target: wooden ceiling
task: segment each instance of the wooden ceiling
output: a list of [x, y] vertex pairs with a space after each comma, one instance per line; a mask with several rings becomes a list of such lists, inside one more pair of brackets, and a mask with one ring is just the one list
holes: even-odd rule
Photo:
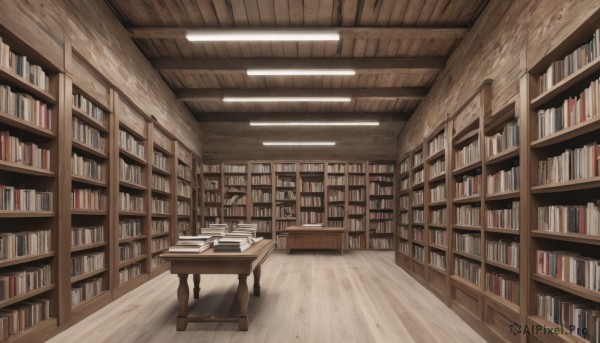
[[[487, 4], [486, 0], [105, 0], [142, 52], [148, 58], [180, 100], [185, 103], [201, 124], [204, 158], [208, 159], [289, 158], [330, 158], [331, 150], [315, 154], [315, 150], [264, 150], [260, 142], [284, 135], [287, 140], [312, 140], [329, 136], [337, 142], [334, 155], [347, 159], [395, 159], [395, 140], [406, 119], [417, 107], [444, 67], [446, 60]], [[342, 40], [334, 42], [188, 42], [185, 37], [187, 29], [218, 28], [248, 28], [338, 28]], [[249, 128], [248, 120], [303, 120], [316, 118], [327, 120], [344, 119], [375, 119], [385, 121], [379, 128], [335, 130], [309, 128], [289, 130]], [[353, 96], [350, 103], [223, 103], [222, 96], [316, 95]], [[246, 76], [246, 69], [251, 68], [355, 68], [356, 76]]]

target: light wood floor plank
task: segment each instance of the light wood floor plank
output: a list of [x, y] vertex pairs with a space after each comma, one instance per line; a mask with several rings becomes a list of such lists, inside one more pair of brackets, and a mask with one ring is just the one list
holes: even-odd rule
[[[294, 252], [290, 255], [277, 251], [263, 265], [261, 281], [261, 298], [250, 297], [249, 308], [250, 327], [248, 332], [238, 332], [237, 323], [189, 323], [185, 332], [176, 332], [175, 327], [178, 278], [166, 272], [119, 299], [50, 340], [51, 343], [79, 342], [234, 342], [254, 343], [273, 342], [458, 342], [485, 342], [482, 338], [431, 293], [393, 263], [393, 252], [351, 251], [342, 256], [327, 252]], [[233, 276], [204, 275], [201, 282], [201, 296], [199, 301], [190, 299], [189, 314], [194, 315], [214, 315], [227, 313], [237, 287], [237, 278]], [[252, 275], [247, 281], [251, 291], [253, 282]], [[191, 290], [193, 286], [191, 275], [188, 281]]]

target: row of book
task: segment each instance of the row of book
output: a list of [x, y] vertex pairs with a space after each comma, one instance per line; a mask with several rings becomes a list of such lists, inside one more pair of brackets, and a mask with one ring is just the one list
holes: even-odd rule
[[351, 231], [364, 231], [365, 229], [365, 223], [363, 219], [351, 218], [349, 218], [348, 221], [348, 230]]
[[302, 196], [300, 199], [300, 205], [303, 207], [322, 207], [323, 205], [323, 200], [321, 196]]
[[285, 176], [278, 176], [277, 181], [277, 186], [280, 187], [294, 187], [296, 186], [295, 177]]
[[215, 217], [219, 217], [220, 215], [220, 208], [216, 207], [205, 207], [205, 216]]
[[348, 185], [351, 186], [364, 186], [366, 182], [366, 180], [365, 176], [361, 175], [348, 175]]
[[247, 180], [246, 176], [225, 176], [224, 179], [224, 184], [227, 186], [246, 186], [247, 184]]
[[71, 289], [71, 306], [73, 307], [82, 302], [86, 300], [90, 299], [94, 297], [102, 292], [102, 278], [92, 278], [83, 282], [73, 285]]
[[119, 283], [122, 284], [126, 282], [134, 279], [142, 274], [142, 265], [139, 263], [135, 263], [126, 267], [119, 269]]
[[151, 257], [151, 270], [155, 270], [156, 269], [160, 266], [164, 264], [166, 261], [165, 259], [161, 257], [162, 256], [158, 254]]
[[464, 258], [460, 257], [455, 257], [454, 262], [454, 274], [478, 286], [480, 285], [480, 276], [481, 266], [479, 263], [473, 262]]
[[430, 189], [431, 202], [433, 203], [437, 202], [441, 202], [446, 200], [446, 184], [442, 182], [443, 183], [439, 183]]
[[411, 254], [410, 253], [410, 249], [411, 245], [410, 242], [399, 242], [399, 251], [404, 254], [407, 255]]
[[472, 255], [481, 256], [481, 233], [464, 233], [454, 232], [454, 246], [455, 250]]
[[394, 172], [394, 165], [392, 164], [371, 164], [369, 167], [369, 172], [372, 173], [386, 173], [390, 174]]
[[430, 251], [429, 254], [429, 263], [433, 266], [437, 268], [442, 270], [446, 270], [447, 266], [447, 257], [445, 253], [441, 252], [434, 251]]
[[165, 192], [170, 192], [170, 182], [166, 177], [159, 174], [152, 174], [152, 187], [153, 189]]
[[393, 195], [393, 190], [392, 186], [383, 185], [378, 183], [373, 183], [373, 182], [369, 184], [369, 194], [374, 195]]
[[520, 285], [518, 276], [511, 274], [505, 274], [493, 272], [486, 272], [485, 279], [485, 289], [490, 292], [496, 295], [514, 303], [520, 306]]
[[38, 323], [50, 318], [50, 301], [47, 299], [30, 298], [29, 300], [23, 301], [11, 306], [0, 309], [0, 340], [4, 340], [10, 337], [25, 331]]
[[78, 176], [88, 178], [99, 181], [103, 181], [107, 179], [106, 174], [106, 165], [93, 159], [81, 156], [74, 152], [72, 155], [71, 164], [71, 172], [73, 176]]
[[398, 230], [398, 234], [400, 238], [407, 240], [409, 240], [409, 230], [406, 228], [402, 228], [402, 227]]
[[379, 210], [383, 209], [388, 210], [392, 210], [393, 208], [393, 200], [391, 199], [373, 199], [369, 201], [369, 202], [371, 209], [379, 209]]
[[324, 183], [321, 181], [302, 181], [301, 188], [302, 192], [324, 192]]
[[391, 219], [388, 221], [379, 221], [375, 223], [371, 223], [370, 227], [370, 231], [376, 233], [392, 233], [393, 231], [392, 223]]
[[137, 237], [142, 235], [142, 219], [123, 219], [125, 220], [120, 220], [118, 225], [119, 239]]
[[234, 194], [225, 200], [225, 205], [246, 205], [247, 201], [247, 199], [246, 194]]
[[49, 130], [52, 130], [52, 111], [48, 106], [48, 105], [36, 99], [32, 96], [26, 93], [12, 92], [11, 87], [7, 85], [0, 85], [0, 112], [27, 122], [35, 126]]
[[431, 229], [430, 228], [429, 233], [430, 242], [435, 245], [443, 247], [447, 247], [447, 231], [445, 230], [435, 229]]
[[78, 210], [105, 210], [107, 205], [107, 200], [106, 195], [102, 194], [102, 190], [94, 189], [87, 189], [73, 188], [71, 194], [71, 208]]
[[562, 293], [545, 293], [537, 293], [537, 315], [541, 318], [562, 327], [561, 331], [587, 340], [594, 343], [600, 342], [600, 310], [598, 310], [598, 303], [586, 300], [575, 296]]
[[446, 169], [445, 163], [445, 159], [443, 157], [436, 160], [435, 161], [435, 162], [431, 164], [430, 169], [430, 178], [432, 178], [436, 177], [445, 173]]
[[51, 165], [50, 150], [42, 148], [33, 142], [22, 141], [19, 137], [11, 136], [10, 131], [0, 131], [0, 160], [45, 170], [51, 170]]
[[225, 164], [224, 164], [223, 169], [225, 174], [226, 173], [246, 173], [246, 165]]
[[425, 238], [425, 232], [424, 228], [420, 227], [414, 227], [412, 230], [413, 236], [413, 240], [416, 241], [423, 243], [425, 242], [424, 236]]
[[119, 261], [126, 261], [142, 255], [143, 250], [142, 249], [142, 242], [138, 241], [130, 242], [124, 243], [119, 245]]
[[564, 99], [562, 105], [555, 107], [537, 110], [537, 121], [538, 127], [537, 134], [537, 138], [540, 139], [560, 131], [588, 121], [597, 117], [600, 112], [600, 80], [593, 80], [587, 88], [582, 91], [579, 96], [571, 97]]
[[413, 161], [413, 168], [414, 168], [421, 165], [423, 162], [423, 153], [421, 149], [413, 154], [412, 163]]
[[177, 182], [177, 194], [180, 196], [184, 197], [191, 198], [192, 194], [192, 189], [191, 184], [187, 181], [178, 179]]
[[428, 141], [428, 146], [429, 156], [433, 156], [434, 155], [440, 151], [445, 149], [446, 147], [446, 137], [445, 130], [436, 135], [432, 140]]
[[328, 216], [331, 217], [344, 217], [344, 207], [342, 206], [330, 206], [328, 209]]
[[413, 215], [412, 219], [413, 221], [413, 223], [422, 224], [424, 223], [424, 212], [425, 211], [416, 209], [412, 211]]
[[447, 212], [446, 208], [444, 208], [437, 210], [433, 210], [429, 213], [431, 213], [431, 224], [441, 225], [445, 225], [447, 221]]
[[491, 157], [495, 156], [501, 153], [506, 150], [514, 147], [518, 147], [520, 143], [519, 130], [519, 119], [517, 118], [509, 122], [503, 127], [502, 131], [495, 134], [491, 136], [486, 136], [485, 140], [486, 144], [486, 156]]
[[252, 222], [257, 225], [257, 232], [271, 232], [271, 230], [272, 224], [270, 220], [253, 220]]
[[10, 70], [30, 83], [44, 90], [48, 91], [50, 82], [48, 77], [42, 67], [38, 65], [30, 63], [27, 56], [18, 54], [12, 50], [9, 45], [4, 42], [0, 36], [0, 65]]
[[91, 118], [103, 124], [106, 116], [106, 112], [102, 108], [98, 106], [84, 95], [82, 94], [74, 93], [72, 96], [72, 105], [80, 110], [86, 114]]
[[408, 212], [401, 212], [399, 216], [399, 220], [400, 224], [404, 224], [407, 225], [408, 223]]
[[[227, 217], [245, 217], [246, 215], [246, 207], [242, 206], [233, 206], [231, 207], [226, 207], [224, 210], [224, 216]], [[190, 214], [188, 213], [181, 213], [184, 214]]]
[[144, 181], [143, 173], [143, 169], [141, 165], [131, 164], [127, 163], [123, 158], [119, 158], [119, 176], [121, 180], [140, 185], [143, 185]]
[[501, 170], [493, 174], [487, 176], [487, 193], [492, 194], [504, 192], [517, 191], [520, 187], [520, 166], [515, 166], [508, 170]]
[[177, 166], [177, 176], [180, 178], [187, 180], [191, 180], [192, 174], [192, 168], [183, 164], [179, 163]]
[[119, 192], [119, 211], [138, 212], [143, 212], [145, 207], [144, 204], [144, 197], [135, 196], [129, 193], [125, 192]]
[[[372, 249], [383, 249], [388, 250], [393, 248], [393, 243], [392, 238], [369, 238], [369, 247]], [[358, 248], [364, 248], [364, 246], [362, 246]]]
[[538, 230], [565, 233], [573, 233], [597, 236], [600, 235], [600, 209], [597, 203], [589, 202], [585, 205], [555, 205], [538, 207]]
[[[178, 201], [177, 204], [177, 214], [180, 215], [191, 215], [191, 206], [189, 202], [182, 201]], [[227, 211], [227, 207], [225, 210]]]
[[220, 189], [219, 184], [219, 180], [210, 180], [205, 178], [204, 187], [207, 190], [218, 190]]
[[177, 232], [189, 232], [191, 229], [191, 225], [189, 221], [187, 220], [179, 220], [177, 223]]
[[400, 187], [399, 187], [401, 191], [406, 190], [408, 189], [409, 183], [409, 179], [407, 178], [400, 180]]
[[[412, 200], [412, 205], [415, 206], [423, 205], [424, 201], [424, 191], [422, 188], [421, 190], [415, 191], [411, 194], [413, 195]], [[385, 201], [390, 203], [394, 202], [390, 199], [380, 199]], [[372, 200], [369, 202], [373, 203], [374, 201], [377, 202], [377, 200]], [[382, 206], [382, 208], [390, 208], [387, 206]], [[374, 208], [373, 206], [372, 204], [370, 208]], [[379, 208], [380, 207], [375, 207], [375, 208]]]
[[323, 214], [322, 212], [312, 211], [301, 211], [301, 221], [303, 224], [322, 223], [323, 221]]
[[155, 235], [158, 234], [169, 232], [170, 228], [170, 221], [166, 219], [153, 219], [151, 223], [151, 233]]
[[204, 202], [207, 203], [217, 203], [221, 202], [221, 195], [217, 193], [209, 192], [205, 192], [204, 197]]
[[455, 187], [455, 197], [466, 197], [475, 196], [480, 194], [481, 179], [481, 175], [473, 175], [475, 176], [468, 175], [464, 175], [461, 182], [456, 182]]
[[508, 265], [515, 268], [519, 268], [519, 242], [514, 241], [500, 240], [486, 240], [486, 260], [492, 261]]
[[53, 206], [52, 201], [53, 193], [51, 192], [38, 191], [34, 189], [21, 189], [11, 186], [1, 185], [0, 183], [0, 211], [53, 211]]
[[206, 173], [220, 173], [220, 164], [216, 163], [218, 164], [204, 164], [203, 167], [203, 172]]
[[398, 200], [398, 204], [400, 209], [407, 209], [409, 205], [409, 199], [407, 195], [403, 195], [405, 196], [399, 196]]
[[580, 70], [599, 56], [600, 37], [600, 29], [597, 29], [590, 39], [572, 52], [564, 57], [563, 59], [552, 62], [546, 71], [538, 79], [538, 93], [541, 94], [545, 92], [564, 79]]
[[409, 170], [408, 159], [405, 159], [405, 160], [401, 162], [399, 166], [399, 170], [400, 174], [403, 174], [408, 172]]
[[341, 163], [330, 163], [327, 165], [327, 169], [328, 173], [344, 173], [345, 171], [345, 164]]
[[9, 232], [0, 233], [0, 260], [8, 260], [21, 257], [43, 254], [49, 253], [51, 250], [51, 230], [37, 230], [35, 231]]
[[328, 185], [331, 186], [341, 186], [345, 185], [344, 178], [344, 176], [330, 175], [328, 177]]
[[414, 244], [416, 245], [413, 245], [413, 258], [417, 261], [421, 263], [425, 263], [425, 248], [422, 246], [418, 245]]
[[477, 206], [466, 205], [456, 207], [456, 224], [460, 225], [475, 226], [480, 226], [480, 212], [481, 208]]
[[500, 229], [515, 230], [519, 230], [519, 215], [520, 201], [513, 201], [510, 205], [511, 207], [506, 209], [486, 210], [486, 224], [488, 228]]
[[537, 260], [537, 264], [536, 269], [537, 273], [544, 275], [598, 292], [600, 289], [600, 260], [583, 256], [577, 252], [555, 251], [547, 251], [539, 250], [536, 252]]
[[362, 189], [350, 189], [348, 193], [348, 201], [365, 201], [366, 197], [366, 192], [364, 188], [360, 188]]
[[455, 152], [455, 168], [459, 168], [481, 160], [480, 155], [480, 147], [479, 136], [477, 139]]
[[595, 142], [579, 148], [565, 150], [562, 154], [548, 158], [548, 159], [539, 161], [538, 178], [538, 184], [541, 185], [565, 182], [571, 180], [589, 178], [600, 176], [600, 146]]
[[125, 150], [142, 159], [145, 159], [145, 146], [143, 142], [137, 139], [132, 135], [126, 131], [120, 129], [119, 134], [119, 143], [121, 148]]
[[95, 271], [101, 269], [105, 267], [105, 255], [104, 250], [100, 252], [80, 255], [71, 256], [70, 274], [72, 277]]
[[0, 301], [7, 300], [50, 285], [52, 283], [51, 266], [49, 265], [32, 265], [20, 270], [8, 271], [3, 271], [0, 275]]
[[271, 173], [271, 165], [269, 164], [262, 164], [252, 163], [251, 166], [251, 172], [254, 173]]
[[251, 178], [251, 182], [253, 186], [260, 185], [269, 185], [269, 187], [272, 183], [272, 180], [271, 175], [252, 175]]
[[296, 164], [294, 163], [276, 163], [275, 166], [275, 172], [296, 172]]
[[327, 193], [328, 199], [328, 201], [333, 202], [343, 202], [344, 200], [344, 193], [346, 193], [342, 190], [336, 189], [329, 189]]
[[252, 212], [252, 216], [255, 217], [270, 217], [272, 216], [272, 212], [271, 207], [253, 207]]
[[98, 151], [104, 153], [106, 146], [106, 139], [99, 130], [88, 125], [76, 117], [72, 117], [72, 139], [81, 143], [86, 146]]
[[85, 227], [72, 227], [71, 232], [71, 246], [74, 247], [78, 246], [105, 242], [105, 233], [104, 226], [87, 226]]
[[417, 185], [424, 182], [424, 170], [422, 169], [413, 174], [413, 185]]
[[161, 170], [168, 172], [169, 170], [169, 159], [166, 155], [159, 151], [154, 150], [156, 151], [153, 151], [153, 166]]

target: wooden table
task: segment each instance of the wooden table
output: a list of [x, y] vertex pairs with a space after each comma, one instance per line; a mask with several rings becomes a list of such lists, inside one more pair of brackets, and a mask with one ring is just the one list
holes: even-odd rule
[[[177, 331], [183, 331], [189, 322], [233, 322], [238, 321], [240, 331], [248, 331], [248, 314], [247, 310], [249, 299], [248, 287], [246, 281], [249, 274], [254, 273], [254, 296], [260, 296], [260, 284], [261, 266], [275, 247], [275, 243], [271, 240], [264, 239], [255, 244], [244, 252], [238, 253], [215, 253], [212, 248], [200, 254], [166, 253], [161, 256], [166, 260], [171, 262], [171, 273], [178, 275], [180, 280], [177, 292], [179, 307], [176, 327]], [[189, 274], [193, 274], [194, 286], [194, 299], [198, 299], [200, 290], [200, 274], [237, 274], [239, 281], [236, 296], [239, 307], [239, 315], [230, 317], [188, 317], [188, 311], [189, 289], [187, 281]]]
[[343, 256], [344, 239], [346, 230], [344, 228], [336, 227], [325, 227], [303, 226], [292, 226], [283, 231], [288, 234], [287, 243], [288, 253], [290, 253], [291, 249], [337, 249]]

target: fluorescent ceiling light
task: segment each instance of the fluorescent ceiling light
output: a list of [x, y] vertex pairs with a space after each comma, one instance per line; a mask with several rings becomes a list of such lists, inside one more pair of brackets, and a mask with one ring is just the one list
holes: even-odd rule
[[222, 102], [350, 102], [352, 98], [348, 97], [290, 97], [284, 96], [286, 97], [224, 97]]
[[261, 122], [251, 121], [249, 126], [378, 126], [380, 122], [376, 121], [337, 121], [325, 122], [318, 121], [294, 122], [290, 121], [276, 122]]
[[352, 69], [247, 69], [247, 75], [252, 76], [312, 76], [316, 75], [335, 76], [352, 76], [356, 74], [356, 71]]
[[334, 146], [337, 144], [334, 142], [262, 142], [263, 146]]
[[237, 29], [205, 29], [207, 30], [189, 31], [186, 35], [187, 41], [202, 41], [206, 42], [217, 41], [338, 41], [340, 36], [338, 31], [329, 29], [325, 30], [275, 30], [247, 29], [241, 30]]

